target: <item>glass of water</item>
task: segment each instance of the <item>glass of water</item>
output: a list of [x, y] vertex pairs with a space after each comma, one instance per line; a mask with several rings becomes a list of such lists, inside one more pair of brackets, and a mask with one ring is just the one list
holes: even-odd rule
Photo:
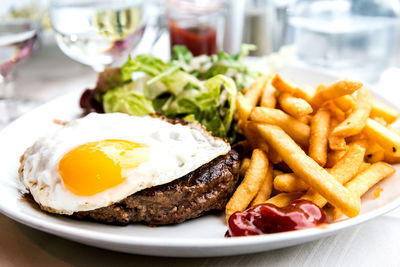
[[15, 69], [18, 64], [29, 57], [35, 48], [36, 42], [38, 38], [40, 27], [37, 22], [27, 19], [4, 19], [0, 19], [0, 129], [20, 114], [19, 110], [28, 100], [17, 98], [14, 93], [13, 74]]
[[400, 47], [399, 19], [400, 13], [398, 1], [383, 1], [365, 0], [361, 1], [351, 0], [298, 0], [290, 8], [289, 27], [297, 52], [297, 56], [300, 61], [308, 65], [319, 67], [341, 74], [351, 75], [370, 82], [376, 81], [380, 73], [389, 66], [396, 63], [395, 59]]
[[142, 0], [54, 0], [50, 2], [50, 18], [53, 29], [55, 32], [58, 45], [63, 52], [68, 56], [77, 61], [92, 67], [97, 71], [101, 71], [107, 66], [119, 63], [126, 59], [130, 52], [139, 42], [143, 34], [145, 26], [145, 8]]

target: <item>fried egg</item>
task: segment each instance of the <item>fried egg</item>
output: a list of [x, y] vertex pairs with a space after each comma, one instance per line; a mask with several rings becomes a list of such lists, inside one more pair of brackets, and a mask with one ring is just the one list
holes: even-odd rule
[[105, 114], [92, 113], [85, 117], [71, 122], [66, 125], [39, 139], [26, 151], [22, 158], [20, 176], [21, 181], [30, 192], [37, 203], [44, 209], [51, 212], [70, 215], [75, 212], [86, 211], [108, 206], [122, 200], [130, 195], [147, 188], [168, 183], [187, 174], [221, 155], [227, 154], [231, 146], [222, 139], [212, 137], [199, 123], [181, 124], [172, 124], [160, 118], [131, 116], [119, 113]]

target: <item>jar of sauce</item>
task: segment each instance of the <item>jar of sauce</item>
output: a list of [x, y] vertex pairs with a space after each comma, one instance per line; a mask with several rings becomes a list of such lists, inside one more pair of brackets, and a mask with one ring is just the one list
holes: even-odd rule
[[205, 54], [209, 55], [216, 54], [219, 48], [219, 43], [221, 42], [223, 27], [223, 16], [222, 14], [223, 0], [167, 0], [167, 18], [170, 36], [171, 52], [174, 45], [184, 45], [192, 52], [194, 56]]

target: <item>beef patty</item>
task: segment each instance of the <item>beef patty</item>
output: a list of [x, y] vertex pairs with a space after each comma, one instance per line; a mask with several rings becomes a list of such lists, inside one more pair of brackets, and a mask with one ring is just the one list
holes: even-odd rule
[[219, 157], [204, 165], [184, 176], [169, 183], [145, 189], [129, 196], [119, 202], [109, 206], [93, 210], [77, 212], [72, 215], [80, 219], [89, 219], [105, 223], [125, 225], [131, 222], [144, 222], [151, 225], [158, 225], [180, 223], [186, 220], [198, 217], [211, 210], [223, 210], [227, 202], [235, 190], [238, 181], [239, 165], [239, 157], [236, 151], [232, 150], [227, 154]]

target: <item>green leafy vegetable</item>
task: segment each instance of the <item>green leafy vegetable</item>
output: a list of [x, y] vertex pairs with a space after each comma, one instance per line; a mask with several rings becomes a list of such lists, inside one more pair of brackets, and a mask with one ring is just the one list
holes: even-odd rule
[[141, 116], [146, 115], [150, 113], [154, 113], [155, 111], [150, 100], [149, 100], [143, 95], [137, 92], [130, 90], [128, 90], [124, 87], [118, 88], [107, 92], [103, 97], [103, 103], [104, 109], [106, 113], [112, 113], [117, 112], [126, 113], [132, 115]]
[[[155, 112], [159, 112], [171, 118], [182, 118], [188, 121], [197, 121], [204, 125], [215, 136], [226, 138], [230, 141], [234, 140], [237, 127], [232, 124], [234, 112], [236, 108], [235, 103], [237, 92], [250, 85], [261, 74], [253, 70], [243, 62], [244, 57], [256, 47], [249, 45], [243, 45], [239, 54], [234, 55], [219, 51], [218, 55], [193, 57], [192, 53], [184, 46], [174, 46], [172, 60], [166, 63], [158, 58], [151, 55], [139, 55], [134, 58], [129, 58], [125, 64], [119, 69], [120, 80], [114, 83], [109, 83], [111, 88], [104, 88], [96, 94], [103, 106], [105, 112], [121, 112], [139, 116]], [[119, 72], [113, 72], [114, 77]], [[144, 74], [139, 78], [138, 73]], [[116, 84], [114, 88], [110, 85]]]

